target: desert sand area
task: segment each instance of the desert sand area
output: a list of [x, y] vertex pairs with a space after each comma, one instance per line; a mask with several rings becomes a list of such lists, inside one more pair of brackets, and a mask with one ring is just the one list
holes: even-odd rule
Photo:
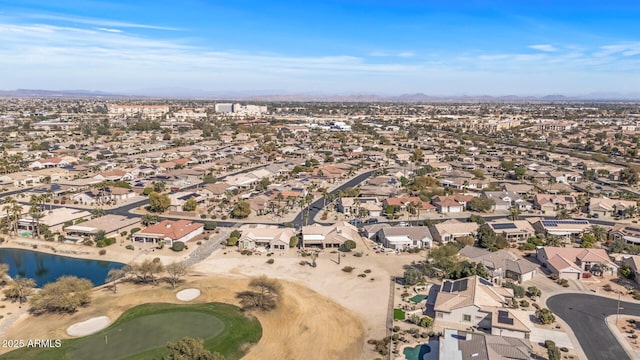
[[[281, 305], [275, 310], [269, 313], [255, 313], [263, 328], [263, 338], [250, 350], [244, 359], [267, 359], [271, 358], [288, 359], [356, 359], [362, 357], [364, 342], [364, 327], [361, 318], [347, 309], [309, 289], [287, 281], [283, 281], [284, 293]], [[138, 285], [126, 283], [119, 285], [117, 295], [105, 287], [95, 289], [93, 302], [88, 306], [71, 315], [52, 314], [37, 316], [23, 314], [3, 336], [4, 339], [64, 339], [69, 337], [65, 332], [68, 326], [94, 317], [103, 316], [115, 319], [126, 310], [138, 304], [146, 303], [151, 299], [157, 302], [179, 303], [175, 293], [184, 288], [198, 288], [203, 294], [191, 303], [210, 302], [214, 301], [237, 304], [235, 293], [246, 289], [250, 279], [192, 275], [180, 288], [173, 290], [168, 284], [152, 285]], [[4, 353], [11, 349], [0, 349], [0, 353]]]

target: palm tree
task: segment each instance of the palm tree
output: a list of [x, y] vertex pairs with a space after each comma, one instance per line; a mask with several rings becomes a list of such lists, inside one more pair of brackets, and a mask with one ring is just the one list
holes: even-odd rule
[[516, 206], [512, 206], [514, 207], [511, 207], [508, 217], [509, 219], [513, 221], [521, 219], [520, 218], [520, 212], [518, 207]]
[[603, 240], [605, 239], [607, 235], [607, 230], [602, 227], [597, 225], [593, 225], [590, 230], [590, 231], [598, 242]]
[[569, 212], [565, 209], [561, 209], [556, 215], [556, 219], [562, 220], [563, 219], [569, 219], [570, 217]]
[[637, 212], [637, 207], [635, 206], [631, 206], [625, 210], [626, 214], [629, 218], [634, 218]]
[[415, 205], [413, 201], [411, 201], [406, 204], [407, 217], [407, 221], [410, 221], [410, 216], [415, 210]]
[[29, 213], [34, 221], [35, 219], [36, 225], [35, 230], [36, 238], [39, 238], [40, 233], [39, 229], [40, 225], [40, 221], [44, 216], [41, 205], [42, 203], [43, 196], [36, 195], [32, 195], [30, 201], [31, 207]]

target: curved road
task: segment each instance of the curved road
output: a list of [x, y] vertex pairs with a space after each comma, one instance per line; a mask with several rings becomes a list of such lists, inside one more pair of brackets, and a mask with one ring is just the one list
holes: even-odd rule
[[[568, 293], [551, 296], [547, 301], [548, 308], [555, 314], [561, 318], [570, 326], [589, 360], [600, 360], [613, 359], [617, 360], [630, 359], [628, 355], [608, 328], [605, 319], [606, 317], [617, 313], [618, 300], [597, 295], [587, 294]], [[620, 306], [620, 314], [640, 316], [640, 304], [621, 301]]]

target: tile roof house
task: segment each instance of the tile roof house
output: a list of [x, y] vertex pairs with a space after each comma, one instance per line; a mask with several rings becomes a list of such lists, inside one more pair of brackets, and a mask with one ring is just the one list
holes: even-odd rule
[[458, 252], [462, 256], [466, 257], [470, 262], [483, 264], [485, 268], [489, 271], [492, 277], [492, 282], [497, 283], [504, 279], [509, 279], [520, 282], [531, 280], [537, 273], [538, 265], [524, 259], [520, 258], [513, 253], [507, 250], [500, 250], [493, 252], [472, 246], [466, 246]]
[[357, 244], [361, 238], [356, 227], [344, 221], [340, 221], [332, 225], [326, 226], [315, 224], [302, 227], [302, 247], [308, 247], [339, 248], [345, 241], [349, 240], [356, 241]]
[[519, 360], [531, 359], [533, 352], [530, 342], [528, 340], [506, 336], [492, 335], [476, 332], [472, 332], [450, 329], [445, 329], [442, 338], [440, 339], [439, 358], [449, 360], [502, 360], [506, 359]]
[[636, 245], [640, 244], [640, 226], [633, 224], [617, 224], [610, 230], [609, 235], [609, 239], [623, 241], [627, 243], [637, 244]]
[[544, 213], [548, 213], [560, 210], [574, 210], [577, 206], [577, 202], [575, 197], [567, 195], [541, 194], [536, 194], [534, 201], [534, 205]]
[[613, 275], [617, 273], [618, 266], [610, 260], [609, 256], [604, 249], [589, 249], [566, 247], [553, 247], [545, 246], [537, 249], [537, 259], [548, 269], [553, 273], [557, 274], [560, 278], [575, 279], [582, 279], [582, 273], [589, 272], [598, 275], [602, 274], [607, 275]]
[[592, 216], [607, 217], [611, 217], [620, 215], [624, 215], [625, 211], [630, 208], [637, 208], [637, 203], [634, 201], [629, 201], [617, 199], [612, 199], [605, 197], [595, 198], [591, 197], [589, 203], [589, 212]]
[[451, 219], [440, 223], [436, 224], [431, 227], [431, 232], [434, 241], [441, 243], [447, 243], [455, 240], [460, 237], [467, 236], [476, 237], [479, 225], [474, 222], [462, 222], [455, 219]]
[[149, 242], [155, 244], [156, 244], [163, 240], [167, 246], [172, 246], [174, 242], [186, 242], [203, 233], [204, 229], [204, 224], [182, 219], [180, 220], [164, 220], [146, 228], [134, 234], [131, 241], [145, 243]]
[[432, 237], [428, 227], [382, 227], [377, 234], [377, 238], [386, 248], [402, 250], [412, 248], [430, 248], [432, 244]]
[[433, 309], [436, 321], [448, 322], [470, 326], [475, 326], [488, 329], [491, 328], [491, 320], [493, 312], [497, 309], [504, 309], [509, 306], [513, 297], [513, 289], [494, 286], [491, 282], [476, 275], [456, 280], [445, 280], [437, 293]]
[[259, 249], [285, 251], [289, 248], [290, 239], [297, 235], [295, 230], [290, 228], [277, 228], [260, 226], [262, 227], [249, 228], [242, 230], [242, 234], [238, 241], [238, 245], [241, 250], [254, 250]]

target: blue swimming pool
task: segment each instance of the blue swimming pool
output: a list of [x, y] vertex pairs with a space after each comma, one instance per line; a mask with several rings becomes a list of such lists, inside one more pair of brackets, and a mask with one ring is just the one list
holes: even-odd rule
[[425, 355], [431, 352], [431, 347], [426, 344], [422, 344], [424, 345], [419, 345], [415, 347], [408, 347], [403, 350], [403, 354], [404, 354], [406, 360], [423, 360]]

